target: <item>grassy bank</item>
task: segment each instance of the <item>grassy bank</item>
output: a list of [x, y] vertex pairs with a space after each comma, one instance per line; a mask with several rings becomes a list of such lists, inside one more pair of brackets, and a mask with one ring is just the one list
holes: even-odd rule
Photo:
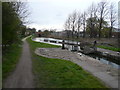
[[6, 52], [2, 57], [2, 74], [3, 80], [8, 76], [10, 72], [12, 72], [15, 68], [21, 54], [22, 48], [22, 47], [17, 44], [14, 44], [12, 45], [8, 48]]
[[35, 48], [39, 47], [50, 48], [58, 47], [58, 46], [47, 44], [42, 43], [38, 43], [33, 41], [29, 38], [26, 40], [29, 42], [32, 54], [33, 67], [33, 71], [35, 76], [36, 87], [39, 88], [105, 88], [105, 86], [93, 76], [87, 72], [85, 71], [80, 67], [76, 64], [75, 64], [70, 61], [63, 60], [59, 59], [52, 59], [40, 56], [39, 56], [35, 54], [34, 53]]
[[120, 53], [120, 48], [111, 47], [100, 45], [101, 46], [97, 46], [97, 47], [110, 50], [115, 51], [119, 51]]

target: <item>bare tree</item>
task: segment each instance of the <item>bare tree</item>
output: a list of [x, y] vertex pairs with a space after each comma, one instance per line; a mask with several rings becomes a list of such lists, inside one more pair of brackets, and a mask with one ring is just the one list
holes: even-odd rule
[[67, 38], [69, 42], [71, 28], [71, 15], [69, 15], [64, 25], [65, 30], [67, 34]]
[[15, 12], [17, 13], [23, 24], [29, 23], [29, 21], [27, 21], [27, 17], [31, 14], [30, 13], [28, 9], [28, 8], [27, 4], [28, 6], [27, 2], [23, 2], [19, 0], [16, 0], [16, 2], [12, 2], [13, 6], [14, 9], [15, 7]]
[[109, 37], [110, 39], [112, 36], [112, 31], [115, 24], [115, 22], [117, 18], [117, 13], [115, 9], [115, 5], [112, 3], [110, 4], [109, 13], [110, 24]]
[[82, 23], [81, 24], [81, 19], [82, 19], [80, 14], [78, 15], [77, 26], [77, 38], [79, 38], [79, 34], [81, 25]]
[[94, 37], [95, 38], [97, 34], [95, 28], [95, 27], [97, 23], [96, 21], [97, 17], [97, 8], [95, 4], [93, 2], [92, 5], [89, 7], [88, 12], [88, 16], [89, 14], [88, 18], [87, 22], [88, 20], [87, 24], [88, 22], [88, 26], [90, 33], [90, 38]]
[[[81, 13], [77, 13], [76, 24], [76, 28], [77, 38], [78, 39], [79, 39], [80, 29], [82, 25], [82, 17]], [[77, 39], [77, 45], [78, 45], [78, 41]]]
[[98, 10], [99, 22], [99, 39], [101, 36], [101, 31], [103, 22], [108, 13], [108, 8], [107, 10], [108, 3], [106, 2], [101, 2], [99, 3], [98, 4]]
[[[72, 40], [73, 42], [75, 38], [75, 34], [76, 24], [77, 16], [77, 12], [75, 10], [71, 15], [71, 23], [72, 35]], [[72, 46], [72, 51], [73, 49], [73, 44]]]
[[72, 40], [74, 40], [74, 37], [76, 25], [77, 16], [77, 12], [75, 10], [71, 15], [71, 22], [72, 34]]
[[83, 13], [81, 18], [82, 18], [83, 30], [83, 38], [85, 38], [86, 34], [85, 36], [86, 32], [86, 15], [87, 15], [85, 11], [84, 13]]

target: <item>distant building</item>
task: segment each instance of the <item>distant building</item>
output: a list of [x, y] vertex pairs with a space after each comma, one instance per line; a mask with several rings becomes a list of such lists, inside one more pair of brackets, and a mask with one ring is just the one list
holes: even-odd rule
[[36, 36], [39, 37], [43, 36], [42, 35], [42, 32], [36, 32]]
[[28, 35], [30, 35], [30, 33], [27, 29], [25, 33], [26, 37]]

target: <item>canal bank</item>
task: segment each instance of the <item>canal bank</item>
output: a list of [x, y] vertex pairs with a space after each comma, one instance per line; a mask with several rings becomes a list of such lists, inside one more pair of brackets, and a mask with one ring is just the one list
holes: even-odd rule
[[[97, 52], [96, 52], [92, 54], [88, 54], [86, 55], [94, 58], [95, 58], [95, 59], [100, 61], [100, 62], [105, 64], [110, 65], [114, 68], [118, 68], [116, 69], [120, 68], [120, 62], [119, 64], [120, 56], [118, 53], [118, 52], [113, 51], [99, 48], [97, 48]], [[58, 39], [50, 38], [46, 38], [42, 37], [40, 38], [34, 38], [31, 40], [38, 42], [46, 43], [55, 45], [62, 46], [62, 40]], [[74, 50], [71, 49], [73, 49], [71, 44], [78, 44], [76, 43], [81, 44], [80, 42], [74, 42], [65, 40], [65, 44], [66, 42], [65, 47], [65, 48], [69, 50], [70, 51], [74, 51], [81, 52], [80, 46], [76, 47], [78, 48], [74, 47]], [[69, 45], [66, 44], [69, 43]]]
[[112, 88], [118, 88], [118, 69], [113, 68], [109, 65], [104, 64], [97, 60], [93, 58], [87, 56], [81, 53], [73, 52], [69, 51], [65, 49], [63, 50], [60, 48], [39, 48], [35, 50], [35, 53], [38, 55], [50, 58], [56, 58], [60, 59], [69, 60], [79, 65], [80, 66], [85, 70], [89, 72], [95, 76], [108, 86]]
[[117, 52], [109, 50], [98, 48], [96, 49], [98, 50], [94, 53], [88, 54], [86, 55], [96, 59], [97, 60], [98, 60], [105, 64], [110, 65], [114, 68], [120, 69], [120, 54]]
[[99, 48], [97, 48], [97, 53], [106, 57], [110, 57], [109, 58], [117, 60], [119, 62], [118, 60], [120, 60], [120, 52], [118, 52], [110, 50]]

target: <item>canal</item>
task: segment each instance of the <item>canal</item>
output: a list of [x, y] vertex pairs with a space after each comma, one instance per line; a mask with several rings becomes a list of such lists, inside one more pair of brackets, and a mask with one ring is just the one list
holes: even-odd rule
[[[114, 68], [120, 69], [120, 62], [113, 59], [102, 56], [99, 55], [94, 53], [95, 54], [88, 54], [86, 55], [96, 59], [97, 60], [98, 60], [103, 63], [111, 66]], [[46, 43], [56, 45], [62, 46], [61, 42], [62, 44], [62, 40], [58, 39], [50, 38], [46, 38], [42, 37], [40, 38], [34, 38], [31, 40], [38, 42]], [[71, 52], [72, 48], [72, 45], [65, 45], [66, 49], [67, 47], [69, 51], [70, 50]], [[80, 42], [77, 42], [69, 41], [69, 43], [75, 43], [73, 44], [79, 43], [80, 45]], [[80, 46], [79, 45], [78, 50], [80, 50]], [[65, 42], [68, 42], [66, 39]]]

